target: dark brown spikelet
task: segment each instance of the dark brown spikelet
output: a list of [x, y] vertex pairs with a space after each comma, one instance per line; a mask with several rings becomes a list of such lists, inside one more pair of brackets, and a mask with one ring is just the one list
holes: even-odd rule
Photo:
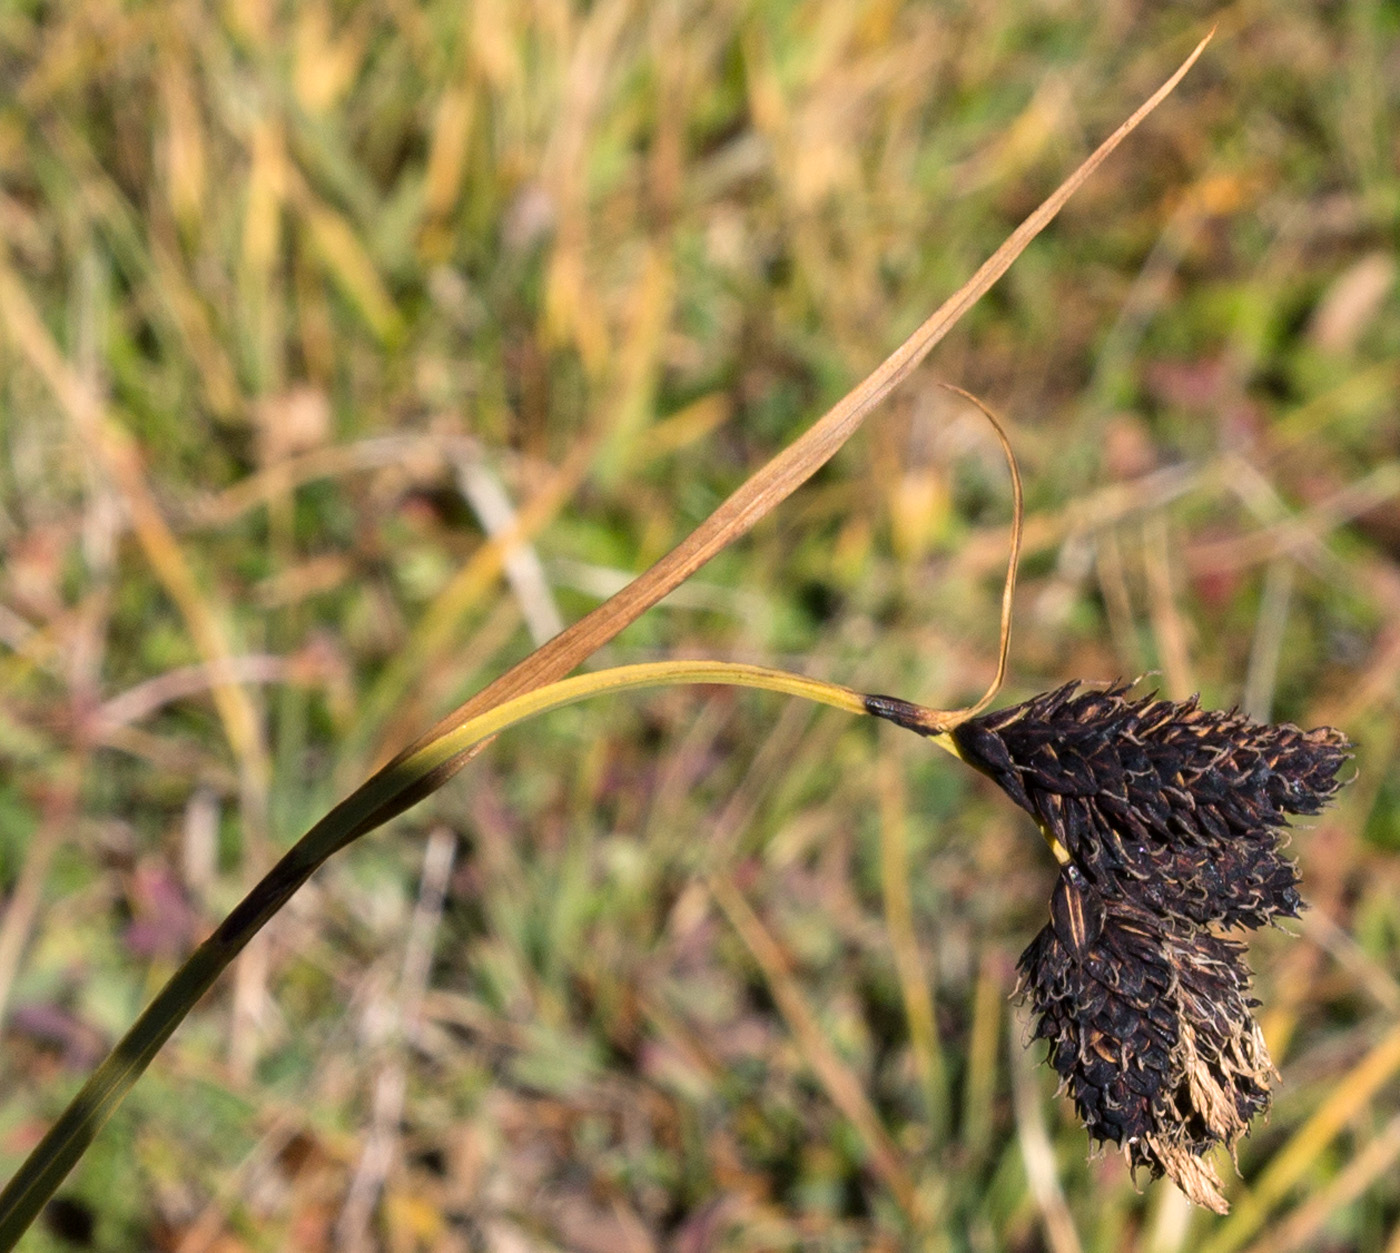
[[968, 721], [950, 732], [962, 757], [993, 779], [1067, 849], [1090, 883], [1109, 896], [1125, 896], [1195, 924], [1256, 927], [1279, 915], [1295, 916], [1300, 907], [1295, 867], [1280, 851], [1280, 836], [1289, 815], [1316, 815], [1340, 788], [1337, 775], [1351, 745], [1332, 727], [1305, 732], [1293, 726], [1260, 724], [1233, 712], [1204, 711], [1196, 701], [1125, 700], [1123, 686], [1093, 692], [1072, 683], [1022, 704]]
[[1218, 1142], [1233, 1147], [1254, 1116], [1267, 1108], [1273, 1069], [1248, 998], [1248, 975], [1239, 944], [1179, 922], [1167, 922], [1129, 901], [1105, 901], [1072, 864], [1062, 870], [1051, 904], [1051, 919], [1020, 958], [1021, 987], [1036, 1015], [1034, 1036], [1049, 1040], [1049, 1059], [1092, 1139], [1120, 1146], [1133, 1169], [1147, 1167], [1154, 1177], [1168, 1174], [1194, 1202], [1224, 1213], [1219, 1177], [1203, 1156]]
[[1259, 724], [1240, 715], [1203, 710], [1196, 701], [1128, 700], [1123, 686], [1093, 692], [1073, 683], [1015, 707], [969, 720], [949, 732], [958, 752], [1036, 819], [1064, 862], [1050, 905], [1051, 919], [1020, 958], [1021, 988], [1035, 1012], [1035, 1036], [1049, 1041], [1049, 1058], [1092, 1138], [1120, 1146], [1132, 1167], [1170, 1176], [1194, 1202], [1224, 1212], [1220, 1181], [1206, 1156], [1217, 1143], [1233, 1148], [1254, 1117], [1268, 1109], [1274, 1071], [1253, 1013], [1243, 947], [1213, 928], [1258, 926], [1301, 909], [1296, 870], [1279, 843], [1290, 815], [1315, 815], [1339, 790], [1337, 774], [1351, 747], [1340, 731]]

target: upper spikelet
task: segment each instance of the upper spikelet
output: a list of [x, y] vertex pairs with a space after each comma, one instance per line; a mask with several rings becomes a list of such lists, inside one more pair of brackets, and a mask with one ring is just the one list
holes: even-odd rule
[[1082, 690], [1072, 683], [1023, 704], [968, 721], [950, 733], [962, 757], [989, 776], [1066, 848], [1089, 882], [1108, 895], [1124, 895], [1195, 924], [1257, 927], [1278, 915], [1295, 916], [1300, 906], [1295, 866], [1280, 852], [1280, 836], [1289, 815], [1316, 815], [1340, 787], [1336, 775], [1350, 748], [1345, 736], [1330, 727], [1304, 732], [1294, 726], [1260, 724], [1238, 714], [1203, 710], [1196, 701], [1126, 700], [1122, 685], [1103, 691]]

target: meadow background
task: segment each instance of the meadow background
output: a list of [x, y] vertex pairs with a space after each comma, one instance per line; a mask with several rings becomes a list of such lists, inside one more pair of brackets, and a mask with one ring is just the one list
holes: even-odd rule
[[599, 699], [505, 734], [452, 785], [322, 870], [189, 1019], [79, 1168], [26, 1248], [238, 1253], [267, 1250], [1092, 1250], [1400, 1250], [1400, 777], [1394, 768], [1400, 648], [1400, 10], [1379, 0], [1211, 5], [696, 0], [7, 2], [0, 10], [0, 1160], [7, 1175], [159, 983], [296, 836], [398, 746], [654, 560], [896, 345], [1216, 22], [1221, 30], [1200, 65], [857, 438], [790, 503], [610, 645], [598, 664], [696, 655], [768, 663], [945, 707], [977, 695], [993, 671], [1010, 494], [985, 423], [932, 381], [972, 388], [1006, 417], [1028, 484], [1027, 544], [1006, 702], [1071, 678], [1131, 678], [1267, 718], [1341, 725], [1357, 743], [1357, 780], [1294, 840], [1311, 911], [1252, 944], [1262, 1016], [1283, 1078], [1272, 1117], [1241, 1146], [1229, 1218], [1193, 1212], [1163, 1183], [1135, 1190], [1119, 1156], [1094, 1158], [1011, 1000], [1016, 956], [1045, 919], [1053, 864], [1023, 813], [914, 736], [767, 694], [686, 688]]

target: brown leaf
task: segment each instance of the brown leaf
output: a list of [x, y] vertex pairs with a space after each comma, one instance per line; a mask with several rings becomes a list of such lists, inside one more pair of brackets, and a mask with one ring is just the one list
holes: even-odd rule
[[[510, 699], [564, 677], [736, 539], [746, 533], [831, 458], [859, 427], [867, 415], [913, 372], [931, 350], [1004, 273], [1075, 192], [1131, 132], [1160, 104], [1197, 60], [1212, 37], [1213, 30], [1197, 46], [1173, 75], [1103, 142], [1040, 206], [1035, 209], [963, 286], [947, 300], [880, 365], [801, 436], [750, 477], [677, 547], [601, 606], [540, 647], [457, 709], [383, 768], [376, 779], [393, 770], [404, 759], [474, 717]], [[467, 749], [409, 787], [397, 792], [359, 825], [359, 832], [370, 830], [437, 789], [485, 746], [483, 742]]]

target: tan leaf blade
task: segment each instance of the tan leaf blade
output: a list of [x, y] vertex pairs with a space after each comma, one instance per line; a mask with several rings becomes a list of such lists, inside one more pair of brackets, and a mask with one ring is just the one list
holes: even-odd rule
[[[394, 761], [418, 749], [490, 706], [565, 676], [756, 523], [824, 465], [860, 426], [866, 416], [921, 363], [927, 354], [998, 279], [1105, 159], [1171, 92], [1197, 60], [1214, 34], [1212, 29], [1168, 80], [1107, 138], [1036, 210], [1022, 223], [962, 287], [947, 300], [878, 367], [803, 434], [747, 480], [673, 550], [618, 593], [532, 653], [445, 718]], [[376, 818], [376, 824], [428, 794], [459, 769], [478, 748], [449, 763], [397, 807]]]

